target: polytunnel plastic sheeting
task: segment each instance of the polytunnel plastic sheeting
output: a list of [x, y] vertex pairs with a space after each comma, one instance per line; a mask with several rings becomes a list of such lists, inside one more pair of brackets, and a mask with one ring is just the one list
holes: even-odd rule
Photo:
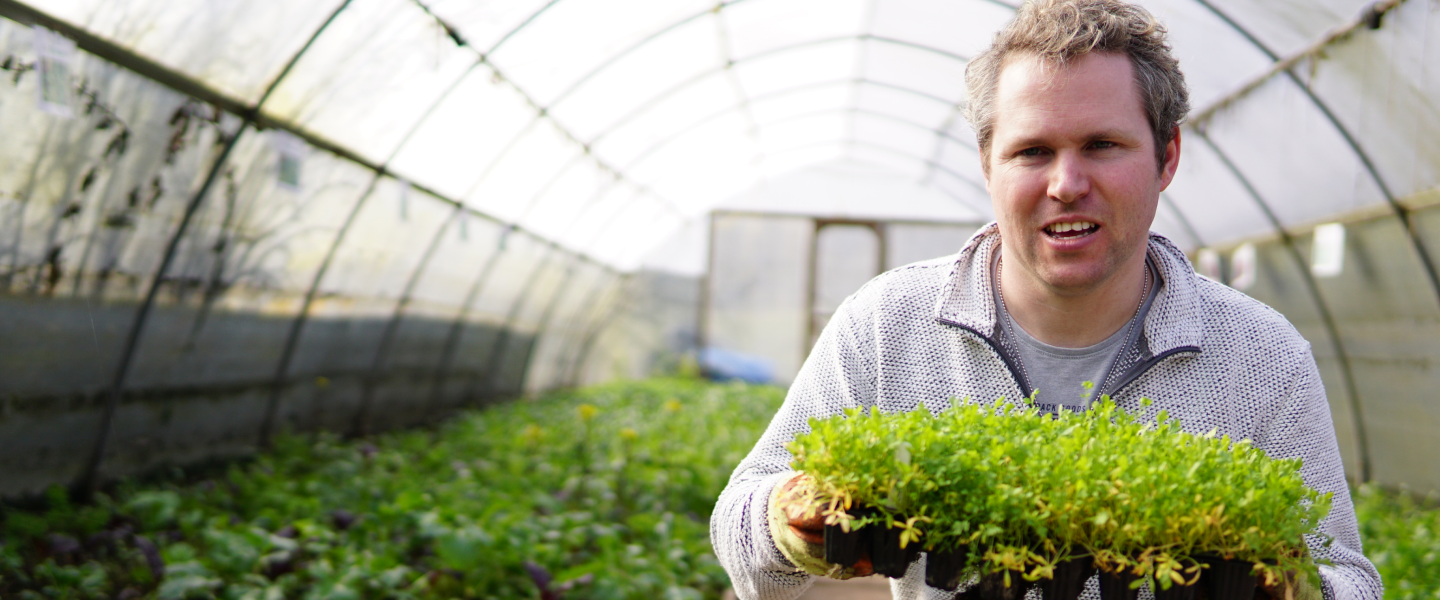
[[583, 322], [598, 295], [610, 281], [609, 273], [587, 262], [568, 265], [562, 284], [546, 307], [537, 331], [538, 335], [527, 372], [526, 390], [538, 391], [565, 384], [570, 379], [568, 371], [569, 359], [582, 343], [588, 323]]
[[[347, 420], [354, 386], [383, 403], [387, 384], [361, 379], [299, 387], [316, 333], [332, 325], [368, 340], [392, 339], [391, 354], [417, 348], [452, 356], [454, 375], [429, 384], [454, 401], [518, 383], [479, 381], [529, 273], [551, 252], [582, 252], [610, 268], [635, 269], [646, 251], [736, 194], [817, 164], [881, 166], [986, 217], [990, 204], [968, 126], [958, 114], [963, 67], [1013, 13], [1006, 2], [759, 0], [614, 3], [600, 0], [530, 0], [480, 4], [458, 0], [357, 0], [314, 3], [48, 0], [42, 4], [0, 0], [0, 15], [54, 16], [53, 28], [78, 34], [71, 81], [117, 112], [126, 127], [101, 129], [82, 96], [70, 121], [33, 112], [36, 75], [7, 70], [19, 83], [0, 92], [0, 123], [17, 142], [0, 150], [0, 209], [18, 217], [0, 224], [0, 235], [15, 235], [0, 270], [12, 294], [60, 297], [47, 305], [6, 300], [29, 313], [95, 317], [93, 361], [77, 367], [88, 390], [104, 389], [139, 300], [219, 146], [215, 128], [201, 118], [215, 112], [228, 136], [283, 71], [285, 75], [255, 114], [265, 132], [245, 131], [183, 238], [151, 329], [142, 330], [133, 378], [164, 383], [175, 372], [260, 373], [262, 362], [217, 347], [229, 318], [270, 320], [246, 343], [261, 355], [282, 350], [289, 330], [302, 335], [279, 410], [295, 423]], [[1425, 264], [1418, 250], [1436, 234], [1426, 195], [1440, 183], [1439, 24], [1432, 2], [1409, 0], [1328, 43], [1331, 28], [1350, 25], [1370, 6], [1366, 1], [1153, 0], [1143, 3], [1165, 21], [1190, 85], [1197, 119], [1186, 131], [1181, 171], [1158, 211], [1155, 228], [1186, 247], [1229, 245], [1275, 233], [1261, 202], [1296, 239], [1319, 220], [1388, 219], [1400, 241], [1393, 265]], [[275, 213], [292, 204], [306, 207], [260, 242], [223, 234], [228, 176], [246, 210]], [[202, 328], [184, 325], [215, 265], [243, 276], [217, 296]], [[363, 196], [365, 205], [336, 253], [313, 316], [303, 301], [350, 210]], [[35, 60], [31, 29], [0, 20], [0, 45], [23, 66]], [[356, 237], [377, 236], [416, 247], [357, 266]], [[686, 285], [654, 279], [601, 288], [643, 311], [659, 306], [627, 297]], [[181, 149], [167, 162], [163, 154], [176, 128], [167, 121], [182, 104], [191, 115]], [[46, 347], [79, 352], [85, 330], [67, 321]], [[165, 365], [175, 347], [217, 353], [214, 364]], [[1366, 340], [1341, 302], [1341, 324], [1306, 331]], [[439, 341], [422, 332], [450, 315], [466, 323]], [[400, 213], [400, 196], [430, 207], [390, 224], [372, 218]], [[619, 336], [587, 326], [603, 352], [624, 353]], [[1358, 349], [1353, 380], [1372, 386], [1379, 378]], [[219, 241], [263, 258], [214, 260]], [[444, 225], [451, 201], [484, 212]], [[1272, 63], [1323, 42], [1313, 53], [1268, 76]], [[1386, 318], [1429, 323], [1431, 311], [1401, 309]], [[128, 132], [129, 153], [105, 155], [119, 130]], [[299, 167], [299, 184], [276, 185], [282, 167]], [[622, 359], [570, 368], [589, 377]], [[457, 236], [465, 227], [484, 232], [470, 249]], [[156, 172], [163, 189], [155, 206], [147, 204]], [[658, 321], [633, 340], [659, 341]], [[474, 279], [445, 263], [468, 260]], [[1318, 307], [1337, 294], [1321, 281]], [[344, 278], [373, 269], [371, 285]], [[1334, 365], [1325, 367], [1330, 389], [1339, 386]], [[13, 381], [34, 383], [39, 375], [20, 372]], [[280, 157], [299, 147], [298, 163]]]
[[[588, 73], [605, 66], [608, 57], [643, 42], [686, 42], [663, 36], [646, 39], [666, 26], [691, 16], [705, 13], [714, 7], [714, 3], [703, 0], [638, 0], [621, 10], [607, 0], [570, 0], [558, 8], [544, 11], [509, 38], [502, 47], [488, 53], [489, 60], [509, 78], [531, 93], [540, 106], [551, 106], [568, 87]], [[455, 23], [463, 32], [465, 23]]]
[[854, 94], [854, 105], [857, 109], [870, 112], [903, 115], [908, 119], [922, 123], [943, 124], [947, 118], [959, 118], [956, 105], [947, 101], [908, 89], [866, 82], [855, 85], [853, 90], [845, 90]]
[[913, 90], [933, 96], [950, 99], [954, 103], [962, 102], [965, 92], [964, 73], [967, 62], [961, 57], [933, 49], [921, 48], [870, 39], [863, 42], [859, 50], [864, 59], [859, 64], [860, 75], [869, 81]]
[[1428, 13], [1425, 2], [1405, 2], [1386, 20], [1386, 27], [1327, 52], [1323, 61], [1311, 61], [1297, 69], [1306, 85], [1322, 98], [1368, 156], [1396, 198], [1404, 198], [1429, 189], [1440, 177], [1440, 81], [1440, 18]]
[[856, 35], [864, 25], [867, 3], [860, 0], [768, 0], [759, 2], [735, 2], [718, 13], [726, 29], [731, 57], [740, 59], [773, 51], [790, 45]]
[[[374, 162], [385, 162], [408, 134], [426, 115], [424, 111], [467, 74], [479, 70], [489, 89], [488, 73], [476, 68], [475, 54], [449, 43], [435, 43], [439, 31], [434, 19], [406, 4], [387, 0], [352, 0], [297, 62], [288, 77], [281, 82], [265, 109], [270, 113], [351, 148]], [[435, 116], [458, 129], [471, 121], [453, 112]], [[414, 140], [415, 146], [453, 146], [457, 138]], [[492, 128], [507, 121], [488, 116]], [[445, 189], [439, 181], [433, 186]]]
[[972, 57], [985, 49], [993, 36], [1013, 15], [1013, 9], [1003, 3], [990, 0], [959, 0], [948, 2], [931, 2], [927, 0], [891, 0], [873, 4], [867, 29], [870, 34], [888, 38], [905, 40], [965, 57]]
[[[546, 103], [541, 99], [550, 114], [581, 140], [591, 140], [620, 121], [633, 110], [637, 99], [658, 97], [673, 88], [677, 82], [688, 82], [714, 72], [721, 67], [716, 48], [723, 43], [715, 26], [709, 19], [697, 19], [667, 32], [649, 41], [629, 55], [626, 60], [599, 71], [572, 89], [562, 90], [565, 96]], [[625, 95], [615, 94], [615, 90], [627, 90]], [[656, 72], [665, 73], [667, 77], [655, 77]]]
[[1211, 245], [1227, 239], [1241, 239], [1271, 233], [1274, 229], [1264, 211], [1241, 182], [1227, 167], [1219, 154], [1191, 131], [1182, 132], [1182, 158], [1172, 183], [1165, 193], [1172, 199], [1186, 219], [1197, 231], [1204, 245]]
[[242, 0], [196, 3], [185, 0], [46, 0], [42, 8], [50, 14], [177, 70], [248, 102], [258, 101], [272, 79], [340, 4], [336, 2], [247, 2]]
[[[594, 142], [594, 156], [640, 186], [657, 191], [683, 215], [696, 215], [731, 191], [806, 162], [860, 153], [879, 160], [943, 164], [950, 172], [965, 169], [972, 159], [909, 139], [899, 148], [853, 134], [878, 113], [907, 118], [927, 128], [966, 127], [937, 107], [922, 116], [901, 104], [859, 100], [878, 89], [899, 90], [957, 105], [964, 64], [1010, 16], [1012, 8], [985, 0], [930, 4], [913, 0], [825, 3], [814, 0], [750, 0], [717, 5], [696, 2], [658, 3], [650, 8], [584, 0], [475, 7], [444, 1], [431, 6], [382, 0], [353, 0], [318, 37], [268, 104], [266, 111], [353, 147], [362, 156], [381, 162], [420, 116], [434, 112], [394, 162], [398, 173], [506, 218], [515, 204], [503, 193], [468, 193], [477, 170], [515, 170], [491, 160], [515, 141], [494, 127], [530, 127], [526, 114], [558, 127], [560, 144], [577, 149]], [[1199, 108], [1225, 96], [1269, 65], [1265, 50], [1280, 56], [1300, 50], [1362, 9], [1364, 3], [1348, 0], [1301, 8], [1295, 4], [1177, 0], [1146, 4], [1167, 22]], [[220, 87], [252, 101], [263, 77], [226, 74], [262, 20], [238, 18], [235, 45], [175, 60], [149, 37], [125, 33], [146, 26], [172, 31], [179, 6], [135, 1], [118, 4], [73, 3], [56, 5], [58, 15], [202, 80], [231, 78]], [[837, 122], [800, 128], [781, 118], [772, 133], [759, 104], [797, 89], [836, 84], [836, 100], [816, 104], [860, 108]], [[1385, 18], [1393, 25], [1335, 44], [1339, 50], [1370, 47], [1370, 39], [1395, 38], [1397, 63], [1413, 53], [1432, 52], [1423, 2], [1407, 2]], [[296, 49], [331, 8], [273, 10], [260, 6], [253, 10], [286, 23], [266, 31], [281, 40], [249, 67], [273, 77], [285, 56], [272, 48]], [[214, 30], [237, 10], [228, 4], [187, 15], [197, 31]], [[1338, 96], [1376, 86], [1335, 84], [1326, 92], [1324, 70], [1341, 61], [1321, 59], [1316, 90]], [[653, 102], [676, 109], [673, 117], [651, 120], [640, 107]], [[557, 151], [526, 156], [525, 163], [567, 164], [565, 155]], [[729, 105], [736, 111], [717, 128], [695, 124]], [[1375, 141], [1361, 140], [1385, 164], [1383, 128], [1377, 128]], [[686, 115], [690, 131], [654, 148]], [[1262, 92], [1235, 103], [1271, 107]], [[711, 101], [692, 106], [667, 100], [703, 96]], [[211, 70], [193, 65], [207, 58], [229, 65]], [[1411, 175], [1414, 189], [1424, 189], [1429, 175]], [[1225, 232], [1203, 231], [1202, 239], [1232, 239]], [[648, 142], [619, 153], [626, 138]], [[936, 168], [905, 169], [928, 179]], [[545, 172], [519, 170], [531, 179], [545, 179]], [[486, 152], [469, 146], [477, 142], [497, 145]], [[1354, 132], [1368, 130], [1363, 121], [1346, 125]], [[1282, 222], [1304, 222], [1314, 217], [1298, 214]], [[707, 165], [724, 176], [706, 177], [701, 173]], [[499, 190], [524, 196], [522, 188], [501, 186]], [[651, 243], [669, 232], [655, 231]]]
[[444, 96], [435, 98], [420, 108], [429, 110], [424, 120], [413, 127], [413, 133], [403, 146], [396, 146], [391, 163], [397, 171], [420, 181], [431, 182], [439, 190], [454, 198], [466, 198], [496, 169], [501, 167], [501, 159], [529, 139], [528, 135], [542, 125], [535, 113], [511, 87], [493, 85], [489, 68], [477, 65], [451, 87]]
[[[1255, 102], [1238, 105], [1205, 123], [1207, 136], [1245, 177], [1271, 208], [1282, 225], [1291, 226], [1385, 202], [1384, 198], [1356, 155], [1335, 128], [1295, 84], [1285, 79], [1273, 79], [1254, 92]], [[1223, 238], [1223, 232], [1202, 230], [1209, 239]], [[1305, 198], [1306, 202], [1296, 202], [1293, 198]]]
[[719, 213], [711, 216], [711, 262], [705, 285], [705, 311], [702, 315], [703, 344], [759, 357], [767, 361], [780, 381], [788, 381], [798, 371], [809, 341], [806, 337], [808, 259], [815, 225], [811, 218], [795, 216], [730, 215]]

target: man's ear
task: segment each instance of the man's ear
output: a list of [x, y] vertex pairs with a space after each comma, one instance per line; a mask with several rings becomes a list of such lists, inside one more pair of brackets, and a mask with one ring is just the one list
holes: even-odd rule
[[1181, 151], [1181, 128], [1176, 126], [1173, 131], [1172, 138], [1166, 145], [1164, 162], [1161, 166], [1160, 179], [1160, 190], [1164, 191], [1172, 181], [1178, 169], [1178, 165]]

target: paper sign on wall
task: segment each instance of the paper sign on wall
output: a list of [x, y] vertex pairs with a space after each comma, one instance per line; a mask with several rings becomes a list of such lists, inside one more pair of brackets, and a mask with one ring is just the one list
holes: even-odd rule
[[1322, 278], [1334, 277], [1340, 275], [1343, 270], [1343, 264], [1345, 245], [1345, 227], [1339, 223], [1329, 223], [1320, 225], [1315, 228], [1313, 238], [1311, 270], [1314, 276]]
[[272, 140], [278, 157], [277, 162], [277, 184], [283, 189], [296, 192], [301, 190], [301, 176], [305, 146], [304, 142], [292, 135], [282, 131], [278, 131], [273, 134]]
[[1223, 281], [1221, 272], [1220, 257], [1219, 253], [1210, 248], [1201, 248], [1198, 252], [1196, 269], [1197, 273], [1211, 280], [1219, 282]]
[[76, 46], [74, 42], [52, 31], [37, 25], [33, 27], [34, 39], [34, 48], [37, 55], [37, 71], [39, 76], [38, 95], [38, 108], [42, 111], [59, 117], [68, 118], [73, 116], [73, 92], [70, 81], [71, 65]]
[[1231, 278], [1229, 284], [1235, 289], [1243, 291], [1251, 287], [1256, 283], [1258, 276], [1257, 252], [1253, 244], [1247, 243], [1236, 249], [1232, 255], [1231, 264]]

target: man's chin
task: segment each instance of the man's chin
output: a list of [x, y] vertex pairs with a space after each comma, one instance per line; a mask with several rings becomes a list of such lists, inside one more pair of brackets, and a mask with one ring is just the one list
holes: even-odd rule
[[1047, 289], [1057, 295], [1070, 297], [1086, 295], [1099, 288], [1105, 279], [1104, 275], [1090, 270], [1067, 270], [1054, 270], [1042, 272], [1041, 279]]

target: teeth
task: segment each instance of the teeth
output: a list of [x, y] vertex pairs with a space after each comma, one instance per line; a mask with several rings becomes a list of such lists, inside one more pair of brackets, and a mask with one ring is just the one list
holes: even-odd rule
[[1073, 231], [1084, 231], [1095, 227], [1095, 224], [1090, 222], [1070, 222], [1068, 223], [1059, 223], [1052, 225], [1047, 229], [1053, 233], [1063, 233]]

